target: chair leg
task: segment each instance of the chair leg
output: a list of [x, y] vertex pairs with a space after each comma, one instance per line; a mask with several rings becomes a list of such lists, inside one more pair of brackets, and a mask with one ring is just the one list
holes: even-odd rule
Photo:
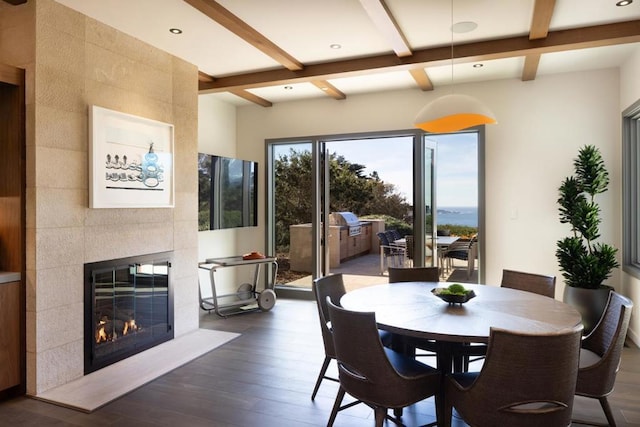
[[600, 397], [599, 400], [608, 422], [611, 427], [616, 427], [616, 423], [610, 406], [606, 396], [604, 397]]
[[322, 366], [322, 367], [318, 376], [311, 398], [312, 402], [314, 400], [317, 393], [320, 385], [325, 376], [329, 364], [331, 360], [330, 356], [325, 356]]
[[345, 391], [342, 386], [340, 386], [331, 412], [330, 417], [327, 424], [327, 427], [329, 427], [333, 426], [333, 424], [337, 415], [337, 414], [340, 409], [342, 402], [343, 399], [345, 395]]
[[383, 427], [387, 414], [387, 409], [385, 408], [376, 406], [374, 409], [375, 419], [375, 426], [378, 427]]

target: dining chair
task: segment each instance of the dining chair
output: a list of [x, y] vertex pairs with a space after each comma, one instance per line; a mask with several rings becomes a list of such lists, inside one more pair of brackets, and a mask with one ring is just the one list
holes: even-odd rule
[[327, 426], [332, 426], [346, 393], [373, 408], [375, 416], [375, 426], [382, 427], [386, 418], [400, 424], [398, 419], [388, 415], [388, 410], [393, 408], [395, 414], [401, 414], [402, 408], [406, 407], [432, 396], [439, 402], [438, 392], [440, 388], [442, 378], [439, 371], [421, 363], [412, 358], [384, 347], [379, 338], [374, 312], [361, 312], [346, 310], [332, 303], [329, 298], [327, 300], [337, 361], [340, 386]]
[[[439, 267], [416, 267], [400, 268], [388, 267], [388, 283], [409, 282], [438, 282], [440, 277]], [[392, 337], [392, 348], [399, 350], [406, 354], [419, 357], [423, 356], [436, 357], [436, 345], [435, 341], [394, 334]], [[428, 353], [416, 353], [416, 350], [422, 350]]]
[[570, 426], [577, 378], [581, 336], [583, 328], [579, 326], [552, 334], [528, 334], [495, 328], [491, 328], [486, 359], [480, 371], [473, 373], [456, 373], [448, 375], [445, 379], [443, 425], [450, 427], [453, 407], [466, 424], [480, 426]]
[[[620, 363], [622, 351], [628, 328], [633, 305], [632, 301], [616, 292], [611, 291], [603, 316], [591, 332], [582, 340], [576, 390], [576, 395], [598, 399], [610, 426], [615, 427], [616, 423], [610, 406], [607, 397], [613, 390]], [[573, 420], [577, 423], [589, 425], [608, 425], [580, 420]]]
[[[329, 321], [329, 315], [326, 301], [328, 296], [334, 303], [339, 304], [340, 299], [346, 292], [343, 277], [340, 273], [326, 276], [312, 280], [312, 287], [313, 293], [316, 300], [325, 354], [322, 366], [318, 376], [312, 393], [311, 400], [314, 400], [323, 379], [331, 381], [338, 382], [338, 379], [327, 375], [327, 370], [331, 361], [336, 359], [331, 328]], [[387, 345], [390, 346], [392, 342], [392, 334], [386, 331], [379, 331], [379, 339]]]
[[404, 268], [390, 267], [388, 269], [389, 280], [388, 278], [389, 283], [406, 282], [411, 282], [415, 281], [420, 282], [438, 282], [440, 277], [438, 267], [408, 267]]
[[501, 284], [502, 287], [531, 292], [552, 298], [555, 298], [555, 291], [556, 277], [547, 275], [537, 274], [511, 270], [507, 269], [503, 269]]
[[440, 259], [443, 270], [451, 271], [453, 268], [453, 260], [455, 259], [465, 261], [467, 262], [467, 280], [471, 277], [475, 268], [475, 260], [477, 256], [477, 235], [475, 235], [468, 241], [463, 241], [457, 240], [441, 252]]
[[[530, 292], [553, 298], [555, 297], [555, 289], [556, 277], [547, 275], [537, 274], [518, 271], [513, 270], [503, 269], [501, 284], [502, 287]], [[463, 355], [463, 370], [468, 372], [469, 364], [483, 359], [486, 352], [486, 345], [482, 344], [470, 344], [461, 348], [461, 352]]]

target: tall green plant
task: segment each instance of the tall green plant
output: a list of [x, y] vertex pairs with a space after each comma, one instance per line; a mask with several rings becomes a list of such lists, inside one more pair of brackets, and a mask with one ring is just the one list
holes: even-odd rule
[[617, 249], [607, 244], [594, 242], [600, 237], [599, 226], [601, 222], [599, 205], [595, 202], [595, 195], [606, 192], [609, 182], [609, 176], [599, 150], [591, 145], [586, 145], [580, 149], [577, 157], [574, 161], [574, 176], [566, 177], [559, 189], [560, 196], [557, 201], [560, 206], [560, 222], [570, 224], [573, 235], [558, 241], [556, 254], [562, 274], [568, 286], [583, 288], [596, 289], [602, 286], [605, 280], [610, 277], [612, 270], [619, 266], [616, 257]]

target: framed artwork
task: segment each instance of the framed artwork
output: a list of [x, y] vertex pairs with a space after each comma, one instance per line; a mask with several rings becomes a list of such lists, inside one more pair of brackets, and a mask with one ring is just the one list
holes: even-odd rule
[[174, 125], [111, 110], [96, 106], [90, 106], [90, 129], [89, 160], [90, 168], [89, 199], [90, 208], [123, 208], [174, 207]]

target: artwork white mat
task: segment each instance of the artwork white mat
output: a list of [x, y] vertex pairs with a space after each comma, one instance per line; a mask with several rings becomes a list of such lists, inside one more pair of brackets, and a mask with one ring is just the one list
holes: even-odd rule
[[90, 208], [133, 208], [156, 207], [174, 207], [174, 164], [173, 159], [174, 137], [174, 125], [115, 111], [92, 105], [89, 112], [91, 140], [89, 146], [90, 181], [89, 190]]

